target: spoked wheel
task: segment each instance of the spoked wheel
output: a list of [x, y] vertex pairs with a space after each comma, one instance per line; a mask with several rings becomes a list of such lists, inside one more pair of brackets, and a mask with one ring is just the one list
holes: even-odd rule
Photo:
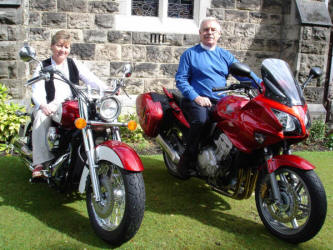
[[140, 227], [144, 215], [145, 197], [145, 191], [143, 178], [141, 173], [129, 172], [120, 168], [109, 162], [101, 162], [99, 165], [98, 172], [101, 194], [101, 201], [97, 202], [93, 197], [93, 191], [89, 180], [89, 184], [87, 192], [87, 207], [90, 221], [95, 231], [101, 238], [115, 246], [124, 243], [133, 237]]
[[281, 205], [274, 202], [269, 176], [267, 174], [261, 176], [256, 187], [256, 203], [258, 211], [262, 221], [268, 230], [277, 237], [292, 243], [297, 243], [309, 240], [317, 234], [321, 228], [325, 220], [327, 208], [326, 194], [323, 186], [320, 180], [313, 170], [308, 171], [287, 167], [282, 167], [275, 172], [276, 178], [281, 196]]
[[[181, 156], [184, 150], [184, 143], [183, 139], [184, 135], [183, 134], [178, 128], [174, 127], [175, 128], [170, 128], [167, 132], [165, 138], [166, 142], [177, 152], [179, 156]], [[188, 177], [184, 177], [179, 171], [176, 163], [173, 162], [168, 155], [168, 154], [163, 151], [163, 154], [164, 162], [166, 166], [169, 173], [174, 176], [180, 179], [184, 180], [190, 178]]]

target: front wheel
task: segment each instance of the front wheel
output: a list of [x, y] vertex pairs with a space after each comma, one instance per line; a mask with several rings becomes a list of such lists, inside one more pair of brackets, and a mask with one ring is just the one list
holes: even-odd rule
[[101, 196], [101, 201], [97, 203], [93, 197], [93, 191], [89, 181], [86, 200], [89, 217], [92, 226], [97, 235], [114, 246], [117, 246], [129, 240], [135, 235], [139, 228], [143, 219], [145, 203], [145, 192], [144, 181], [141, 173], [126, 171], [109, 162], [99, 162], [99, 167], [97, 171], [100, 186]]
[[327, 202], [324, 188], [319, 178], [313, 170], [306, 171], [289, 167], [282, 167], [275, 171], [276, 178], [281, 197], [281, 204], [277, 204], [273, 198], [273, 193], [268, 174], [262, 174], [259, 178], [255, 191], [256, 205], [261, 219], [267, 229], [274, 235], [286, 241], [293, 243], [298, 243], [307, 241], [314, 237], [320, 230], [325, 220], [327, 208]]

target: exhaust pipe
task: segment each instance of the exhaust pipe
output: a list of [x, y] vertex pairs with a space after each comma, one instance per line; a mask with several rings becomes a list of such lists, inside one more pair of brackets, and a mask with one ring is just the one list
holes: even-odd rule
[[13, 145], [14, 145], [15, 150], [19, 153], [23, 160], [26, 167], [27, 166], [31, 172], [33, 170], [32, 163], [32, 152], [28, 147], [22, 140], [21, 138], [17, 138], [19, 139], [15, 140]]
[[180, 157], [178, 153], [173, 149], [172, 149], [166, 141], [159, 135], [156, 138], [156, 142], [161, 146], [163, 151], [167, 154], [173, 163], [178, 164], [180, 159]]

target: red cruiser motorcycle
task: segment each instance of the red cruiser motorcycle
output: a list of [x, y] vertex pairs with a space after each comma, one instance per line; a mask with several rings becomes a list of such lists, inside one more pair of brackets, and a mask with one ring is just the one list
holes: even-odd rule
[[[228, 87], [214, 90], [223, 93], [231, 92], [218, 102], [212, 111], [212, 119], [198, 145], [200, 150], [196, 158], [196, 177], [203, 179], [217, 192], [235, 199], [247, 199], [255, 192], [256, 205], [261, 219], [267, 229], [274, 235], [288, 242], [297, 243], [307, 241], [317, 234], [325, 221], [327, 206], [325, 190], [320, 180], [314, 171], [315, 166], [300, 157], [291, 154], [290, 146], [307, 138], [310, 125], [309, 111], [304, 99], [302, 90], [295, 80], [287, 63], [278, 59], [267, 59], [263, 61], [261, 70], [263, 82], [254, 88], [250, 81], [232, 84]], [[186, 119], [186, 115], [182, 110], [182, 96], [176, 91], [170, 91], [163, 89], [165, 94], [153, 93], [145, 93], [138, 96], [136, 102], [140, 124], [147, 136], [156, 138], [163, 151], [164, 162], [170, 174], [180, 178], [184, 179], [177, 168], [177, 164], [185, 148], [185, 139], [190, 126]], [[250, 78], [250, 69], [244, 64], [236, 63], [231, 66], [230, 71], [233, 75]], [[321, 74], [320, 69], [315, 67], [311, 69], [309, 79], [303, 84], [304, 88], [311, 78], [317, 77]]]
[[[43, 178], [47, 183], [63, 192], [73, 192], [86, 193], [86, 201], [90, 222], [97, 235], [106, 241], [114, 245], [119, 245], [131, 239], [137, 232], [143, 219], [145, 203], [145, 189], [142, 173], [144, 169], [141, 160], [135, 151], [126, 144], [122, 142], [119, 130], [120, 125], [136, 128], [136, 122], [122, 123], [117, 121], [122, 106], [116, 96], [120, 88], [124, 88], [124, 77], [131, 75], [131, 67], [126, 64], [123, 70], [123, 78], [113, 81], [113, 88], [103, 93], [95, 90], [73, 84], [51, 65], [41, 69], [39, 76], [28, 81], [26, 86], [43, 79], [49, 79], [50, 74], [68, 84], [76, 98], [72, 100], [65, 101], [52, 117], [54, 123], [49, 129], [46, 139], [50, 150], [54, 153], [55, 158], [47, 164], [46, 168], [43, 172]], [[21, 114], [32, 118], [25, 124], [21, 126], [20, 135], [14, 146], [24, 160], [26, 166], [32, 171], [32, 146], [31, 139], [33, 119], [29, 113]], [[20, 52], [20, 56], [23, 61], [35, 60], [35, 51], [26, 45]]]

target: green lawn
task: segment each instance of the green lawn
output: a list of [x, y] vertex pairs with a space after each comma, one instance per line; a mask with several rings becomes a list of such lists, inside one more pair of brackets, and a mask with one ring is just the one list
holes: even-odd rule
[[[144, 176], [147, 196], [145, 216], [142, 225], [135, 237], [127, 243], [123, 244], [119, 249], [287, 249], [332, 249], [333, 243], [333, 152], [305, 152], [299, 154], [317, 166], [316, 172], [320, 177], [326, 189], [328, 204], [328, 212], [325, 224], [317, 236], [308, 242], [297, 245], [291, 245], [271, 236], [260, 221], [255, 205], [254, 197], [244, 201], [236, 201], [213, 192], [203, 181], [193, 178], [188, 181], [180, 181], [169, 175], [166, 171], [161, 155], [149, 156], [141, 156], [145, 167]], [[31, 174], [23, 165], [22, 161], [16, 157], [0, 157], [0, 249], [106, 249], [111, 247], [98, 238], [91, 229], [87, 215], [84, 197], [66, 197], [52, 189], [45, 184], [30, 184], [28, 180]]]

